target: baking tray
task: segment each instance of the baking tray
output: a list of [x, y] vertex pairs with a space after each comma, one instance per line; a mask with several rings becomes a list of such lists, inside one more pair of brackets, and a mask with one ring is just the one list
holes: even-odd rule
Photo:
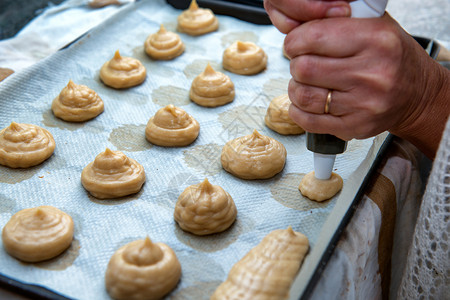
[[[265, 10], [263, 4], [263, 0], [198, 0], [197, 2], [200, 7], [210, 8], [216, 14], [232, 16], [245, 21], [250, 22], [257, 24], [267, 25], [271, 23], [270, 19]], [[177, 9], [186, 9], [189, 5], [191, 1], [189, 0], [167, 0], [167, 2]]]
[[[162, 63], [152, 61], [141, 54], [134, 51], [141, 46], [146, 35], [155, 31], [159, 25], [154, 21], [152, 16], [158, 15], [158, 10], [152, 11], [157, 5], [163, 5], [161, 1], [142, 1], [117, 15], [89, 33], [63, 51], [36, 65], [22, 73], [17, 74], [0, 86], [0, 118], [2, 127], [7, 126], [11, 117], [12, 111], [11, 105], [19, 105], [15, 121], [22, 122], [26, 121], [49, 128], [58, 135], [63, 133], [71, 135], [75, 141], [80, 134], [86, 134], [90, 137], [100, 139], [105, 137], [102, 133], [107, 132], [110, 138], [109, 131], [114, 128], [101, 127], [103, 118], [108, 117], [108, 103], [121, 106], [131, 114], [139, 114], [140, 108], [135, 106], [142, 105], [144, 94], [150, 95], [159, 85], [149, 79], [140, 87], [122, 91], [112, 91], [98, 82], [98, 70], [103, 62], [110, 57], [115, 49], [114, 39], [108, 36], [110, 43], [96, 43], [103, 34], [107, 36], [113, 26], [120, 27], [121, 19], [132, 18], [139, 11], [144, 11], [139, 28], [140, 43], [138, 45], [123, 37], [119, 42], [126, 43], [124, 54], [130, 53], [141, 56], [145, 65], [154, 67], [161, 72], [169, 72], [164, 68], [158, 68]], [[312, 248], [306, 259], [297, 279], [300, 283], [296, 283], [293, 287], [292, 298], [306, 297], [312, 289], [325, 264], [332, 252], [333, 247], [351, 214], [368, 176], [388, 143], [387, 133], [373, 139], [354, 144], [350, 143], [349, 151], [337, 159], [336, 163], [337, 171], [344, 175], [345, 186], [339, 197], [333, 199], [325, 204], [329, 208], [335, 207], [338, 202], [340, 210], [333, 210], [333, 216], [340, 214], [340, 219], [328, 217], [331, 209], [327, 210], [320, 206], [310, 207], [307, 212], [314, 216], [320, 213], [323, 221], [313, 224], [318, 226], [313, 233], [308, 234], [309, 227], [304, 212], [293, 211], [289, 207], [280, 210], [287, 215], [277, 215], [286, 220], [298, 219], [293, 225], [295, 230], [306, 232], [311, 241]], [[99, 118], [84, 125], [68, 125], [53, 118], [48, 113], [48, 106], [53, 98], [68, 81], [70, 75], [62, 66], [69, 63], [71, 58], [77, 57], [89, 45], [97, 45], [100, 59], [95, 71], [86, 66], [86, 70], [81, 67], [76, 68], [83, 74], [89, 74], [90, 78], [85, 78], [85, 82], [80, 82], [75, 77], [74, 82], [86, 84], [94, 88], [106, 102], [106, 110]], [[259, 42], [270, 48], [269, 52], [276, 53], [270, 57], [268, 70], [252, 79], [229, 74], [237, 87], [241, 89], [236, 100], [231, 104], [221, 108], [215, 109], [215, 113], [225, 113], [243, 104], [247, 103], [249, 107], [257, 107], [261, 108], [260, 104], [267, 105], [267, 100], [281, 91], [284, 83], [287, 87], [287, 82], [280, 81], [280, 75], [289, 77], [288, 63], [282, 56], [281, 52], [282, 36], [276, 38], [272, 36], [276, 30], [269, 27], [246, 24], [228, 17], [219, 17], [221, 24], [229, 24], [234, 21], [246, 33], [246, 37], [255, 37], [251, 33], [256, 33], [260, 37]], [[3, 186], [10, 194], [13, 189], [16, 196], [26, 198], [17, 205], [12, 204], [11, 199], [7, 198], [5, 209], [1, 210], [2, 219], [2, 226], [13, 212], [23, 208], [30, 207], [29, 203], [34, 201], [38, 205], [43, 204], [39, 199], [50, 195], [51, 187], [43, 189], [37, 187], [33, 182], [39, 181], [41, 176], [47, 184], [58, 180], [52, 176], [55, 171], [50, 168], [60, 159], [61, 152], [56, 152], [54, 156], [42, 165], [22, 174], [3, 167], [0, 169], [4, 177], [7, 172], [11, 172], [11, 177], [23, 176], [25, 180], [14, 184], [8, 183], [0, 184], [0, 197], [4, 198]], [[284, 179], [298, 176], [291, 171], [296, 169], [299, 162], [297, 155], [303, 157], [306, 148], [304, 137], [284, 137], [270, 131], [262, 125], [262, 132], [279, 140], [288, 145], [288, 162], [284, 172], [272, 180], [249, 182], [237, 180], [221, 169], [218, 174], [212, 175], [213, 183], [218, 184], [221, 180], [224, 184], [237, 183], [252, 192], [279, 183], [285, 183]], [[79, 166], [73, 170], [64, 173], [64, 190], [57, 190], [64, 197], [67, 193], [66, 189], [76, 188], [82, 199], [80, 204], [68, 203], [64, 205], [77, 216], [83, 210], [81, 206], [96, 208], [102, 207], [107, 210], [116, 205], [122, 207], [128, 203], [134, 203], [138, 204], [140, 200], [148, 200], [148, 195], [152, 195], [152, 188], [148, 182], [144, 186], [144, 190], [135, 197], [114, 203], [114, 201], [105, 201], [110, 206], [101, 206], [101, 201], [97, 201], [88, 196], [79, 183]], [[10, 276], [3, 267], [0, 285], [16, 290], [26, 295], [48, 299], [60, 299], [66, 297], [79, 297], [60, 291], [56, 285], [54, 294], [49, 284], [32, 282], [24, 276]], [[240, 243], [238, 249], [232, 249], [233, 244], [222, 251], [232, 250], [236, 253], [226, 253], [227, 258], [232, 258], [228, 266], [223, 270], [220, 281], [226, 278], [227, 270], [251, 248], [257, 244], [261, 238], [271, 230], [277, 229], [281, 221], [266, 215], [259, 218], [268, 218], [274, 224], [265, 224], [261, 219], [260, 230], [254, 232], [256, 237], [245, 239], [238, 238], [235, 244]], [[259, 80], [265, 76], [272, 78], [265, 87], [255, 90], [248, 87], [253, 85], [249, 80]], [[193, 147], [200, 146], [207, 140], [207, 135], [222, 135], [223, 131], [210, 131], [203, 134], [202, 128], [199, 140], [194, 143]], [[183, 100], [181, 107], [199, 113], [203, 109]], [[82, 154], [86, 164], [92, 160], [100, 151], [88, 150], [89, 154]], [[119, 245], [115, 244], [106, 251], [108, 255], [102, 258], [102, 271], [111, 254]], [[220, 31], [204, 37], [203, 39], [215, 39], [221, 43], [224, 32]], [[158, 151], [164, 151], [155, 147], [148, 149], [144, 148], [141, 152], [151, 156], [158, 156]], [[158, 239], [150, 232], [151, 237], [156, 241], [166, 242], [163, 237], [169, 232], [154, 232]], [[184, 166], [199, 179], [206, 174], [197, 170], [190, 165]], [[167, 225], [171, 234], [177, 229], [172, 218], [166, 218]], [[54, 82], [54, 88], [49, 89], [39, 88], [39, 82]], [[247, 200], [255, 200], [250, 196], [246, 200], [243, 196], [239, 196], [235, 198], [238, 208]], [[351, 168], [347, 167], [347, 161], [354, 161], [356, 153], [361, 158], [356, 166]], [[192, 73], [184, 72], [184, 79], [177, 79], [184, 83], [192, 81]], [[311, 159], [307, 159], [302, 165], [308, 171], [312, 169], [312, 154]], [[89, 296], [97, 298], [106, 297], [102, 284], [97, 283], [103, 291], [98, 295], [94, 293]], [[220, 53], [216, 53], [212, 59], [220, 70]], [[179, 185], [178, 192], [188, 185], [188, 181], [175, 181]], [[123, 103], [109, 99], [113, 93], [122, 97]], [[20, 266], [26, 271], [35, 272], [36, 268], [25, 264]], [[238, 227], [245, 228], [245, 213], [243, 217], [238, 211], [238, 216], [242, 221]], [[175, 155], [187, 149], [170, 149], [167, 153]], [[180, 299], [179, 287], [169, 297], [175, 299]], [[183, 263], [191, 259], [195, 259], [195, 254], [181, 259], [183, 270], [185, 270]], [[131, 157], [136, 158], [132, 147], [123, 152]], [[274, 202], [274, 197], [265, 195], [264, 203]], [[166, 25], [169, 30], [174, 30], [175, 23], [169, 21]], [[255, 118], [254, 111], [247, 111], [246, 118]], [[154, 103], [150, 105], [154, 113], [161, 103]], [[197, 290], [210, 292], [200, 283]], [[74, 266], [83, 269], [83, 264], [76, 264], [80, 259], [76, 258]], [[57, 151], [68, 150], [57, 143]], [[85, 250], [87, 246], [81, 239], [81, 251]], [[320, 228], [328, 229], [327, 234], [319, 233]], [[158, 72], [149, 72], [149, 76], [158, 77]], [[30, 96], [22, 103], [14, 98], [23, 100], [25, 94]], [[193, 42], [193, 38], [182, 35], [188, 42]], [[220, 236], [211, 238], [216, 243], [220, 242]], [[103, 272], [95, 271], [101, 276], [96, 281], [102, 281]], [[36, 90], [44, 95], [35, 99]], [[139, 127], [145, 122], [141, 120], [134, 125]], [[114, 149], [118, 145], [105, 142]], [[139, 141], [135, 141], [138, 148], [142, 146]], [[334, 224], [328, 224], [330, 219], [334, 219]], [[194, 266], [194, 270], [187, 269], [189, 274], [196, 270]], [[200, 299], [196, 293], [192, 299]], [[8, 260], [18, 263], [13, 259], [6, 256]], [[131, 32], [136, 35], [135, 26]], [[142, 238], [142, 235], [134, 236], [130, 233], [133, 237]], [[234, 37], [242, 36], [235, 32]], [[44, 274], [56, 271], [43, 271]], [[174, 16], [180, 11], [173, 11]], [[187, 51], [184, 58], [189, 58]], [[228, 127], [234, 122], [227, 122]], [[209, 295], [202, 295], [206, 300]], [[240, 132], [234, 132], [238, 137]], [[57, 64], [56, 68], [50, 64]], [[177, 234], [184, 234], [178, 230]], [[29, 83], [31, 77], [33, 84]], [[127, 104], [127, 99], [132, 101]], [[199, 278], [201, 283], [204, 278]], [[122, 28], [126, 31], [130, 28]], [[172, 195], [176, 194], [172, 189]], [[148, 118], [152, 115], [147, 113]], [[270, 76], [275, 73], [275, 77]], [[301, 198], [297, 191], [297, 196]], [[345, 202], [341, 201], [345, 197]]]

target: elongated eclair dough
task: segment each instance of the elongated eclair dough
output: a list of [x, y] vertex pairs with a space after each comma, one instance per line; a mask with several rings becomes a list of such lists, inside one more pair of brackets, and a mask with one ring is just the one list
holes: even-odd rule
[[211, 300], [234, 299], [288, 299], [290, 288], [309, 248], [309, 243], [307, 237], [301, 233], [294, 231], [289, 226], [288, 229], [281, 229], [272, 231], [256, 246], [252, 249], [239, 261], [232, 267], [225, 282], [218, 287], [210, 298]]
[[46, 160], [53, 154], [55, 147], [55, 142], [51, 133], [45, 129], [37, 125], [12, 122], [9, 126], [0, 131], [0, 164], [13, 168], [28, 168], [39, 164]]
[[108, 264], [105, 276], [105, 282], [106, 290], [112, 298], [120, 300], [126, 300], [130, 299], [137, 300], [154, 300], [161, 299], [176, 287], [181, 276], [181, 266], [173, 250], [165, 244], [161, 243], [154, 243], [148, 238], [134, 241], [123, 246], [113, 254]]
[[5, 250], [11, 255], [25, 262], [37, 262], [46, 260], [57, 256], [69, 247], [73, 239], [74, 226], [72, 218], [67, 214], [57, 208], [50, 206], [39, 206], [39, 207], [24, 209], [14, 214], [2, 230], [2, 239]]

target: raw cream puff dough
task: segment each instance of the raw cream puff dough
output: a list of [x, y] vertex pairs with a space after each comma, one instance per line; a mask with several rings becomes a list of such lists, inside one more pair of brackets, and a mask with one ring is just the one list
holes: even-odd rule
[[230, 173], [242, 179], [266, 179], [274, 176], [283, 170], [287, 155], [285, 147], [279, 142], [272, 138], [265, 136], [255, 130], [252, 134], [234, 139], [226, 143], [222, 150], [221, 161], [223, 168]]
[[265, 117], [265, 124], [271, 129], [282, 135], [294, 135], [301, 134], [305, 132], [302, 128], [292, 121], [288, 114], [289, 108], [291, 102], [287, 94], [285, 94], [274, 98], [270, 103]]
[[3, 246], [10, 255], [26, 262], [37, 262], [47, 260], [56, 257], [69, 247], [73, 239], [74, 224], [72, 219], [69, 215], [54, 207], [50, 206], [39, 206], [39, 207], [24, 209], [14, 214], [4, 227], [2, 233]]
[[193, 80], [190, 91], [190, 99], [199, 105], [207, 107], [215, 107], [226, 104], [233, 101], [235, 97], [235, 92], [234, 85], [229, 76], [226, 75], [220, 72], [216, 72], [208, 62], [208, 64], [204, 71]]
[[306, 236], [298, 232], [293, 231], [291, 227], [287, 229], [281, 229], [272, 231], [256, 246], [231, 268], [227, 279], [215, 291], [210, 300], [233, 299], [288, 299], [290, 288], [309, 248], [309, 243]]
[[166, 30], [162, 24], [161, 25], [159, 31], [155, 33], [150, 35], [146, 40], [144, 44], [145, 51], [151, 58], [159, 60], [170, 60], [175, 58], [182, 54], [185, 50], [185, 46], [181, 40], [178, 34], [171, 32]]
[[99, 115], [104, 109], [104, 105], [102, 100], [96, 92], [84, 85], [77, 85], [71, 79], [65, 88], [64, 87], [58, 96], [53, 100], [51, 108], [55, 116], [63, 120], [71, 122], [81, 122], [89, 120]]
[[304, 176], [300, 183], [299, 188], [300, 192], [305, 196], [312, 200], [320, 202], [331, 198], [335, 195], [342, 189], [343, 185], [343, 179], [336, 173], [332, 172], [330, 179], [325, 180], [317, 179], [315, 176], [314, 170]]
[[106, 85], [117, 89], [126, 88], [132, 87], [141, 84], [145, 80], [146, 76], [146, 70], [140, 61], [134, 58], [130, 57], [122, 57], [117, 49], [115, 53], [113, 58], [109, 61], [105, 62], [100, 71], [100, 78]]
[[197, 235], [206, 235], [224, 231], [230, 227], [236, 219], [237, 211], [235, 204], [232, 198], [224, 189], [217, 185], [213, 185], [206, 179], [201, 183], [187, 187], [179, 197], [175, 206], [174, 217], [175, 220], [183, 230], [190, 232]]
[[154, 300], [161, 299], [167, 294], [175, 288], [181, 276], [181, 266], [173, 250], [165, 244], [161, 243], [153, 243], [148, 237], [143, 240], [137, 240], [123, 246], [113, 254], [108, 264], [105, 276], [105, 283], [106, 289], [110, 296], [115, 299]]
[[0, 165], [4, 165], [11, 168], [26, 168], [40, 164], [47, 159], [53, 154], [55, 147], [55, 142], [50, 132], [36, 125], [18, 123], [12, 122], [9, 126], [0, 131]]
[[106, 150], [98, 155], [93, 162], [89, 163], [83, 170], [81, 176], [81, 182], [85, 189], [95, 197], [100, 199], [117, 198], [133, 194], [139, 192], [145, 181], [145, 172], [143, 166], [133, 159], [128, 157], [120, 151], [113, 151], [107, 148]]
[[196, 120], [182, 109], [170, 104], [163, 108], [159, 109], [153, 117], [151, 117], [147, 124], [145, 132], [146, 138], [148, 141], [155, 145], [172, 147], [181, 146], [186, 146], [195, 141], [199, 134], [200, 126]]
[[232, 44], [224, 51], [223, 56], [223, 68], [231, 72], [242, 75], [251, 75], [259, 73], [265, 69], [267, 65], [267, 55], [262, 48], [251, 42], [236, 41]]
[[177, 29], [179, 32], [183, 32], [193, 36], [202, 35], [217, 30], [219, 26], [219, 22], [211, 9], [199, 8], [196, 0], [192, 0], [190, 5], [188, 9], [184, 11], [178, 16], [177, 20], [178, 22]]

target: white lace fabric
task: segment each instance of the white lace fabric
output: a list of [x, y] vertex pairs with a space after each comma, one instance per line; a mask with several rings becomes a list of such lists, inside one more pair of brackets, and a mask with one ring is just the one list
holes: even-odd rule
[[449, 249], [450, 225], [450, 119], [447, 124], [436, 156], [423, 199], [415, 230], [413, 241], [409, 252], [406, 266], [397, 296], [398, 299], [450, 299], [450, 253]]

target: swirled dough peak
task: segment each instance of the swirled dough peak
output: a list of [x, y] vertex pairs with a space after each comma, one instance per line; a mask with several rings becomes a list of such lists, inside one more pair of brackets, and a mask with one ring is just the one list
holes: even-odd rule
[[335, 195], [342, 189], [343, 185], [343, 179], [336, 173], [332, 172], [331, 177], [325, 180], [315, 178], [315, 172], [313, 171], [305, 175], [300, 182], [299, 189], [302, 194], [312, 200], [320, 202], [331, 198]]
[[177, 18], [178, 22], [177, 30], [194, 36], [201, 35], [214, 31], [218, 29], [219, 23], [216, 17], [213, 12], [209, 9], [199, 8], [196, 0], [192, 0], [190, 5], [188, 9], [182, 12]]
[[287, 155], [285, 147], [279, 142], [272, 138], [265, 136], [255, 130], [252, 134], [237, 138], [227, 142], [223, 148], [221, 156], [221, 162], [224, 169], [230, 173], [242, 179], [266, 179], [274, 176], [283, 170]]
[[100, 71], [100, 77], [103, 82], [107, 85], [116, 89], [127, 88], [141, 84], [145, 80], [146, 76], [146, 70], [140, 61], [134, 58], [130, 57], [125, 57], [121, 56], [118, 49], [111, 60], [104, 63]]
[[287, 229], [281, 229], [272, 231], [256, 246], [252, 249], [239, 261], [232, 267], [225, 282], [218, 287], [210, 299], [212, 300], [229, 299], [288, 299], [290, 288], [309, 248], [309, 242], [306, 236], [301, 233], [293, 231], [291, 227]]
[[187, 187], [179, 197], [175, 206], [174, 217], [176, 221], [182, 229], [197, 235], [206, 235], [221, 232], [227, 229], [232, 225], [236, 218], [237, 210], [232, 197], [218, 185], [213, 185], [206, 179], [201, 183]]
[[181, 40], [178, 34], [166, 30], [162, 24], [161, 25], [159, 31], [153, 34], [149, 35], [144, 44], [145, 51], [151, 58], [159, 60], [170, 60], [177, 57], [183, 53], [185, 49], [185, 45]]
[[156, 145], [163, 146], [185, 146], [191, 144], [198, 136], [200, 127], [198, 122], [191, 116], [182, 109], [170, 104], [158, 110], [154, 116], [150, 118], [146, 127], [145, 134], [148, 141]]
[[69, 247], [73, 239], [74, 224], [70, 216], [57, 208], [50, 206], [40, 206], [33, 208], [23, 209], [12, 216], [3, 229], [2, 234], [3, 245], [6, 251], [11, 255], [23, 261], [30, 262], [36, 262], [46, 260], [57, 256]]
[[265, 69], [267, 65], [267, 55], [262, 48], [251, 42], [236, 41], [232, 44], [224, 51], [223, 56], [223, 68], [231, 72], [242, 75], [251, 75], [259, 73]]
[[125, 196], [139, 192], [145, 181], [145, 172], [143, 166], [133, 159], [128, 157], [120, 151], [113, 151], [107, 148], [106, 150], [98, 155], [93, 162], [89, 163], [83, 170], [81, 176], [81, 180], [82, 184], [86, 190], [95, 197], [101, 199], [116, 198]]
[[71, 79], [65, 88], [64, 87], [58, 96], [53, 100], [51, 108], [55, 116], [66, 121], [73, 122], [81, 122], [89, 120], [96, 117], [98, 115], [104, 110], [104, 105], [102, 100], [95, 91], [84, 85], [77, 85]]
[[229, 76], [225, 75], [226, 74], [214, 71], [209, 62], [204, 71], [193, 80], [190, 91], [190, 96], [191, 100], [199, 105], [207, 107], [214, 107], [226, 104], [234, 100], [235, 94], [234, 85]]
[[13, 168], [26, 168], [40, 164], [53, 154], [55, 147], [55, 142], [50, 132], [36, 125], [19, 123], [12, 122], [9, 126], [0, 131], [0, 164]]
[[123, 246], [113, 254], [108, 264], [105, 276], [105, 283], [107, 291], [112, 298], [121, 300], [122, 299], [146, 300], [161, 299], [167, 294], [175, 288], [181, 276], [181, 266], [173, 250], [165, 244], [161, 243], [153, 243], [148, 237], [143, 240], [137, 240]]
[[270, 103], [266, 113], [265, 120], [265, 124], [271, 129], [283, 135], [292, 135], [301, 134], [305, 132], [302, 128], [292, 121], [288, 114], [290, 103], [291, 103], [287, 94], [284, 94], [274, 98]]

